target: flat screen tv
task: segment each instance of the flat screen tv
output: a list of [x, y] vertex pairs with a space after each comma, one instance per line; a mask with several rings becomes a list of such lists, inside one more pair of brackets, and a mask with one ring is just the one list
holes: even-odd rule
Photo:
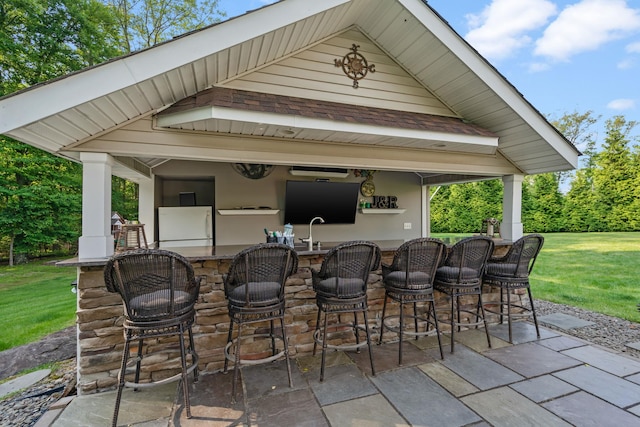
[[325, 224], [354, 224], [355, 220], [358, 202], [359, 183], [355, 182], [304, 181], [287, 181], [286, 186], [284, 216], [284, 224], [308, 224], [314, 217], [319, 216], [325, 220]]

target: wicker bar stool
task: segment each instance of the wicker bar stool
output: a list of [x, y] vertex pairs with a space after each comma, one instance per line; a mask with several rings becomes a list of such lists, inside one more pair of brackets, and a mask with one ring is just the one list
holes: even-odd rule
[[[445, 249], [445, 245], [441, 240], [428, 238], [419, 238], [404, 243], [397, 250], [391, 265], [382, 264], [382, 268], [385, 292], [379, 343], [382, 343], [384, 329], [399, 333], [399, 349], [398, 364], [402, 365], [403, 350], [402, 352], [403, 335], [407, 334], [416, 338], [430, 334], [429, 327], [433, 325], [437, 336], [441, 357], [444, 358], [434, 299], [433, 286], [435, 275]], [[397, 302], [401, 305], [399, 315], [386, 316], [387, 302], [390, 299]], [[416, 303], [428, 302], [428, 310], [426, 315], [418, 315]], [[405, 316], [413, 319], [414, 327], [413, 331], [405, 331]], [[413, 314], [404, 314], [404, 304], [413, 304]], [[418, 329], [418, 321], [426, 322], [426, 330], [422, 333]], [[390, 320], [400, 317], [398, 326], [391, 326]]]
[[[293, 387], [286, 332], [284, 323], [285, 305], [285, 295], [284, 288], [286, 279], [297, 271], [298, 259], [296, 252], [287, 245], [275, 243], [266, 243], [252, 246], [238, 253], [232, 261], [228, 274], [224, 276], [225, 295], [228, 301], [230, 324], [225, 352], [224, 373], [228, 371], [228, 363], [231, 359], [234, 363], [234, 376], [232, 390], [232, 403], [236, 398], [236, 390], [241, 365], [266, 363], [276, 360], [284, 355], [286, 362], [290, 387]], [[242, 334], [243, 325], [265, 321], [269, 321], [269, 332], [264, 334], [259, 333], [247, 336], [253, 339], [260, 338], [271, 338], [271, 356], [259, 359], [241, 360], [241, 341], [245, 338]], [[275, 334], [274, 319], [279, 319], [281, 332], [279, 336]], [[277, 351], [276, 340], [282, 341], [282, 350]], [[238, 325], [237, 337], [233, 338], [234, 323]]]
[[[140, 249], [123, 253], [113, 256], [104, 267], [104, 278], [107, 289], [111, 292], [118, 293], [122, 297], [124, 308], [124, 330], [125, 342], [121, 367], [118, 377], [118, 388], [112, 424], [116, 427], [122, 394], [124, 387], [143, 388], [181, 379], [187, 417], [191, 417], [189, 390], [187, 379], [189, 373], [194, 372], [194, 382], [198, 380], [198, 357], [194, 347], [192, 328], [195, 317], [195, 305], [199, 294], [200, 282], [195, 277], [193, 268], [187, 260], [178, 254], [160, 249]], [[143, 349], [144, 339], [155, 338], [178, 336], [180, 347], [181, 372], [163, 380], [140, 384], [140, 372], [144, 354]], [[133, 382], [127, 381], [126, 377], [129, 368], [130, 346], [132, 341], [137, 341], [137, 355], [135, 359], [135, 376]], [[184, 333], [188, 333], [188, 342], [185, 342]]]
[[[320, 381], [324, 380], [326, 353], [327, 349], [348, 350], [358, 350], [363, 346], [368, 345], [372, 376], [375, 372], [367, 313], [367, 283], [369, 273], [378, 268], [381, 256], [379, 247], [372, 242], [358, 241], [344, 242], [328, 251], [319, 271], [312, 270], [312, 278], [318, 310], [314, 340], [313, 356], [316, 354], [317, 344], [322, 344], [322, 355]], [[341, 331], [345, 328], [351, 328], [355, 334], [356, 344], [329, 345], [327, 338], [331, 330], [336, 331]], [[343, 324], [340, 316], [344, 313], [352, 313], [354, 317], [353, 322]], [[328, 318], [330, 314], [338, 314], [338, 324], [328, 325]], [[358, 313], [362, 313], [364, 318], [364, 327], [358, 324]], [[360, 342], [360, 331], [364, 331], [366, 335], [366, 341]], [[324, 312], [324, 320], [321, 324], [321, 316]]]
[[[544, 237], [538, 234], [531, 234], [522, 237], [515, 242], [504, 256], [489, 259], [483, 279], [484, 284], [500, 287], [500, 300], [497, 304], [501, 306], [499, 310], [487, 308], [492, 303], [485, 303], [485, 310], [500, 315], [500, 323], [503, 323], [504, 316], [507, 316], [508, 324], [509, 342], [513, 343], [512, 330], [512, 318], [520, 318], [533, 316], [537, 337], [541, 338], [530, 286], [529, 278], [537, 257], [544, 243]], [[520, 301], [512, 301], [512, 291], [518, 289], [527, 289], [529, 301], [527, 305]], [[520, 310], [519, 312], [512, 312], [512, 308]], [[504, 312], [506, 307], [506, 315]]]
[[[451, 329], [451, 353], [454, 353], [454, 337], [456, 326], [459, 332], [462, 324], [461, 312], [475, 315], [475, 322], [464, 323], [465, 326], [477, 326], [484, 324], [488, 345], [492, 347], [482, 300], [482, 277], [486, 266], [486, 262], [493, 252], [494, 244], [490, 238], [483, 236], [475, 236], [461, 240], [451, 248], [442, 266], [437, 269], [434, 285], [435, 289], [448, 295], [451, 299], [450, 325]], [[475, 312], [461, 308], [460, 298], [476, 295], [478, 299]]]

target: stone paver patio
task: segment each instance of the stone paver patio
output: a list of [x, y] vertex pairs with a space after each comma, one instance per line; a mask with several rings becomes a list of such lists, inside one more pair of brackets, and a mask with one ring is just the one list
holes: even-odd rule
[[[527, 322], [516, 322], [514, 326], [514, 345], [506, 343], [506, 324], [489, 327], [494, 348], [488, 349], [482, 329], [456, 333], [456, 353], [451, 354], [447, 345], [448, 336], [444, 337], [445, 359], [441, 361], [434, 336], [405, 342], [404, 366], [397, 366], [397, 342], [374, 347], [374, 353], [377, 375], [372, 378], [366, 349], [359, 354], [336, 352], [329, 356], [325, 382], [319, 383], [319, 356], [298, 359], [292, 364], [294, 388], [289, 388], [284, 362], [244, 367], [241, 373], [243, 383], [237, 403], [232, 405], [230, 397], [232, 374], [201, 374], [199, 383], [192, 384], [192, 419], [186, 418], [178, 383], [136, 392], [125, 390], [119, 424], [149, 427], [180, 426], [184, 427], [245, 425], [268, 426], [451, 426], [640, 426], [640, 360], [608, 351], [583, 341], [543, 328], [540, 339], [536, 339], [534, 326]], [[75, 397], [52, 425], [60, 427], [110, 425], [115, 392]]]

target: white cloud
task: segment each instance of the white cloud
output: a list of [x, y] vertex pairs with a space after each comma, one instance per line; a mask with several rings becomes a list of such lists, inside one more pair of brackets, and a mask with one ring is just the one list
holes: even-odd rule
[[623, 99], [618, 99], [610, 101], [607, 105], [607, 108], [615, 110], [627, 110], [635, 108], [636, 104], [636, 101], [632, 99], [627, 99], [621, 98]]
[[484, 56], [488, 58], [497, 59], [508, 57], [515, 51], [533, 42], [528, 33], [545, 25], [552, 15], [556, 14], [556, 6], [549, 0], [492, 0], [490, 4], [478, 15], [471, 14], [466, 16], [468, 25], [472, 28], [465, 36], [466, 40]]
[[550, 68], [549, 64], [543, 63], [531, 63], [528, 68], [529, 72], [533, 73], [542, 72], [547, 70]]
[[633, 69], [635, 65], [635, 61], [632, 59], [626, 59], [619, 61], [617, 64], [617, 68], [622, 70]]
[[640, 53], [640, 42], [635, 42], [626, 46], [626, 51], [629, 53]]
[[543, 35], [536, 43], [535, 54], [548, 57], [555, 60], [565, 61], [575, 54], [596, 49], [610, 41], [622, 38], [640, 30], [640, 9], [633, 9], [627, 6], [626, 0], [584, 0], [565, 8], [554, 22], [548, 26]]

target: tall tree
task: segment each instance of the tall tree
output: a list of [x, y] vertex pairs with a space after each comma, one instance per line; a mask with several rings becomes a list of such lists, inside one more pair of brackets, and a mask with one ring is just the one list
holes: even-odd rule
[[593, 128], [600, 121], [600, 116], [595, 116], [591, 110], [585, 113], [574, 112], [566, 114], [552, 123], [568, 140], [581, 149], [583, 155], [579, 162], [581, 166], [573, 175], [570, 186], [565, 198], [563, 210], [564, 224], [567, 231], [591, 231], [601, 228], [599, 219], [594, 209], [595, 205], [593, 183], [593, 175], [595, 167], [596, 145], [597, 136]]
[[522, 213], [524, 230], [527, 232], [542, 232], [563, 231], [564, 224], [562, 219], [563, 197], [559, 188], [560, 179], [558, 175], [553, 173], [547, 173], [527, 177], [527, 184], [529, 188], [530, 205]]
[[13, 265], [14, 251], [22, 253], [32, 252], [41, 245], [52, 245], [57, 243], [74, 241], [78, 238], [80, 230], [81, 200], [81, 173], [79, 165], [16, 141], [4, 140], [0, 146], [0, 235], [9, 237], [9, 263]]
[[631, 208], [635, 198], [635, 186], [637, 182], [638, 170], [636, 169], [630, 146], [630, 133], [637, 123], [633, 121], [627, 121], [623, 116], [616, 116], [606, 121], [606, 136], [602, 151], [596, 157], [597, 168], [595, 169], [593, 178], [596, 195], [595, 201], [599, 217], [603, 219], [606, 228], [600, 231], [626, 231], [637, 230], [639, 225], [638, 219], [632, 215]]
[[119, 177], [113, 176], [112, 179], [112, 210], [117, 212], [124, 218], [128, 220], [138, 220], [138, 185], [135, 183]]
[[438, 232], [467, 233], [480, 231], [484, 220], [488, 218], [501, 218], [502, 183], [498, 179], [478, 182], [443, 186], [432, 200], [431, 208], [432, 232]]
[[[119, 53], [117, 46], [117, 28], [110, 10], [98, 0], [0, 0], [0, 95], [4, 95], [103, 61]], [[0, 136], [0, 235], [8, 238], [10, 249], [10, 263], [13, 263], [13, 250], [32, 253], [43, 245], [72, 241], [78, 238], [80, 225], [81, 171], [78, 165], [26, 145], [7, 137]]]
[[205, 26], [218, 21], [227, 15], [218, 9], [218, 0], [105, 0], [106, 4], [110, 5], [115, 12], [121, 35], [121, 48], [127, 53], [150, 47], [173, 37]]
[[116, 22], [110, 10], [98, 0], [0, 0], [0, 94], [4, 95], [59, 76], [99, 63], [119, 54], [117, 46], [118, 36]]

